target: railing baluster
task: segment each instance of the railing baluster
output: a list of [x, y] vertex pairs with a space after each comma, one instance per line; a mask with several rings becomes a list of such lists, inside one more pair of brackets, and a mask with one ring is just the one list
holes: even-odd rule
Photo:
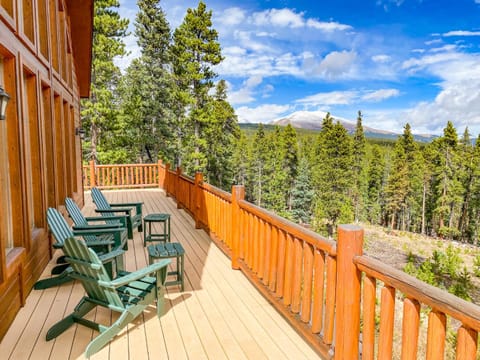
[[276, 293], [275, 295], [279, 298], [283, 296], [284, 292], [284, 285], [286, 273], [286, 235], [284, 231], [278, 228], [278, 252], [277, 256], [278, 270], [276, 276]]
[[327, 275], [326, 298], [326, 306], [325, 323], [324, 342], [327, 344], [332, 344], [333, 340], [334, 332], [335, 306], [336, 298], [336, 287], [337, 265], [337, 259], [328, 255], [327, 260]]
[[379, 351], [378, 355], [379, 359], [392, 359], [393, 341], [394, 318], [395, 304], [395, 288], [387, 286], [384, 286], [381, 291], [381, 302], [380, 323], [379, 346]]
[[302, 275], [303, 249], [302, 242], [299, 238], [294, 238], [294, 270], [292, 276], [293, 276], [292, 293], [292, 301], [291, 308], [292, 312], [296, 313], [300, 313], [300, 308], [302, 285]]
[[286, 234], [286, 253], [285, 257], [286, 261], [285, 268], [285, 275], [283, 297], [283, 304], [288, 307], [291, 303], [292, 295], [292, 286], [294, 267], [294, 240], [291, 234]]
[[477, 331], [468, 328], [462, 325], [458, 330], [457, 335], [457, 344], [456, 359], [469, 360], [475, 360], [476, 358], [477, 351], [478, 335]]
[[325, 279], [325, 257], [324, 252], [318, 249], [315, 249], [314, 254], [314, 278], [313, 299], [312, 322], [312, 333], [318, 333], [322, 330], [323, 322], [324, 297]]
[[366, 275], [363, 282], [363, 320], [362, 343], [362, 359], [367, 360], [374, 360], [375, 331], [375, 321], [376, 299], [376, 279]]
[[440, 360], [444, 358], [444, 354], [446, 333], [446, 314], [432, 310], [429, 315], [428, 320], [427, 343], [427, 347], [426, 360]]
[[412, 360], [417, 359], [418, 337], [419, 333], [420, 313], [420, 305], [418, 301], [409, 298], [405, 298], [403, 302], [403, 309], [402, 342], [402, 354], [401, 356], [402, 360]]
[[314, 250], [312, 245], [304, 241], [303, 248], [304, 252], [303, 281], [303, 290], [301, 308], [301, 320], [306, 323], [310, 322], [311, 316], [312, 294], [313, 267]]
[[270, 225], [268, 222], [264, 222], [264, 255], [263, 264], [264, 262], [263, 271], [263, 277], [262, 275], [264, 285], [267, 286], [269, 285], [269, 278], [271, 262], [271, 234]]
[[269, 284], [269, 290], [273, 292], [276, 290], [276, 283], [278, 267], [277, 263], [278, 261], [278, 228], [275, 226], [271, 226], [271, 230], [270, 261]]

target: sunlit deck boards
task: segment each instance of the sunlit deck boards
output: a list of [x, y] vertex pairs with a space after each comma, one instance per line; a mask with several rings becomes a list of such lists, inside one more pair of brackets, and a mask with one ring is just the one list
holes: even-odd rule
[[[176, 204], [159, 190], [105, 191], [110, 202], [144, 201], [144, 214], [166, 211], [172, 215], [172, 241], [180, 242], [185, 249], [185, 290], [182, 294], [177, 286], [167, 288], [165, 315], [158, 321], [154, 307], [150, 308], [92, 359], [268, 359], [314, 359], [319, 358], [308, 345], [269, 304], [239, 271], [231, 270], [230, 261], [212, 242], [204, 231], [195, 230], [193, 220], [182, 210], [176, 210]], [[69, 283], [62, 286], [41, 291], [33, 290], [29, 296], [26, 305], [20, 312], [0, 345], [0, 358], [5, 359], [73, 359], [84, 358], [83, 352], [92, 335], [92, 331], [82, 326], [74, 326], [56, 339], [49, 342], [45, 342], [45, 334], [50, 326], [72, 310], [84, 291], [78, 283]], [[129, 250], [126, 257], [126, 266], [129, 271], [147, 265], [148, 257], [143, 245], [143, 234], [135, 232], [134, 240], [129, 242]], [[100, 308], [93, 316], [106, 322], [110, 321], [110, 312]], [[90, 195], [86, 194], [84, 212], [89, 215], [93, 213]], [[49, 268], [41, 276], [48, 276]]]

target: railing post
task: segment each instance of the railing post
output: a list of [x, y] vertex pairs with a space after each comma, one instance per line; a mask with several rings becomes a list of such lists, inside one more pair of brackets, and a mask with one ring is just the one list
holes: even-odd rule
[[170, 165], [168, 162], [165, 167], [165, 191], [167, 198], [170, 194], [170, 174]]
[[339, 225], [338, 230], [337, 253], [337, 277], [336, 300], [335, 331], [335, 359], [359, 359], [360, 309], [361, 273], [357, 268], [353, 261], [354, 257], [362, 255], [363, 241], [363, 229], [355, 225]]
[[95, 187], [96, 185], [95, 168], [95, 162], [94, 160], [90, 160], [90, 188]]
[[203, 181], [203, 173], [199, 172], [195, 172], [194, 193], [194, 211], [193, 209], [195, 224], [195, 228], [200, 230], [201, 226], [202, 204], [202, 191], [201, 184]]
[[175, 188], [174, 192], [176, 201], [177, 203], [177, 209], [181, 209], [182, 207], [181, 200], [178, 198], [180, 197], [179, 195], [181, 192], [179, 188], [180, 182], [180, 177], [182, 173], [182, 169], [179, 167], [177, 167], [176, 171], [175, 184]]
[[157, 169], [157, 174], [158, 186], [161, 190], [163, 183], [163, 187], [165, 186], [164, 183], [164, 178], [162, 175], [162, 160], [160, 159], [158, 160]]
[[245, 195], [245, 190], [244, 186], [238, 185], [233, 185], [232, 188], [231, 225], [232, 229], [227, 229], [232, 235], [232, 269], [239, 269], [239, 263], [241, 235], [243, 229], [241, 229], [241, 222], [240, 218], [241, 212], [240, 207], [238, 201], [244, 199]]

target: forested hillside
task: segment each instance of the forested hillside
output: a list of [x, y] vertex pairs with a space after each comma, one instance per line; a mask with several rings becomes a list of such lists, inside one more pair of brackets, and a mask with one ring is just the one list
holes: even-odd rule
[[234, 157], [235, 181], [246, 186], [248, 200], [298, 222], [309, 224], [315, 229], [331, 235], [338, 223], [365, 222], [393, 229], [415, 232], [473, 243], [478, 242], [480, 215], [480, 141], [473, 142], [467, 128], [460, 137], [451, 122], [447, 123], [442, 136], [427, 144], [415, 142], [409, 124], [405, 125], [404, 132], [395, 142], [368, 140], [364, 136], [361, 116], [359, 112], [355, 134], [351, 137], [339, 123], [335, 124], [329, 116], [324, 119], [322, 130], [317, 133], [305, 132], [297, 133], [291, 126], [270, 128], [267, 132], [261, 123], [254, 132], [251, 128], [244, 132], [238, 142]]
[[228, 191], [233, 183], [245, 185], [248, 200], [325, 234], [333, 235], [339, 223], [366, 222], [376, 225], [474, 243], [478, 243], [480, 215], [480, 141], [472, 141], [467, 128], [460, 137], [451, 122], [446, 124], [443, 135], [426, 144], [415, 142], [410, 126], [406, 123], [403, 134], [396, 141], [365, 138], [360, 111], [353, 136], [327, 114], [319, 132], [297, 131], [292, 127], [250, 126], [241, 132], [233, 107], [227, 101], [227, 82], [218, 78], [214, 68], [224, 60], [217, 33], [212, 24], [212, 13], [201, 0], [196, 8], [187, 10], [182, 23], [175, 29], [171, 29], [158, 0], [139, 0], [134, 31], [141, 54], [122, 72], [113, 60], [125, 54], [124, 38], [129, 24], [115, 11], [119, 6], [118, 0], [96, 0], [95, 8], [91, 99], [82, 102], [82, 122], [87, 134], [83, 144], [85, 161], [93, 160], [99, 163], [130, 163], [155, 162], [159, 159], [182, 168], [186, 174], [193, 175], [197, 171], [203, 172], [205, 181]]

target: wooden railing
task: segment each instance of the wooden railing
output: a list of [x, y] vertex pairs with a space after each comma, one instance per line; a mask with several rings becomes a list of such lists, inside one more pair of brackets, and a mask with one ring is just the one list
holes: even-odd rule
[[93, 187], [97, 187], [101, 189], [141, 188], [154, 187], [159, 187], [159, 167], [161, 166], [161, 162], [153, 164], [132, 164], [110, 165], [96, 165], [93, 160], [87, 165], [83, 165], [83, 180], [85, 189], [89, 189]]
[[339, 225], [337, 241], [330, 240], [244, 200], [244, 188], [237, 185], [228, 193], [203, 182], [202, 174], [198, 174], [193, 178], [184, 175], [179, 169], [172, 171], [169, 166], [158, 163], [157, 184], [177, 201], [177, 205], [190, 213], [195, 221], [196, 227], [205, 229], [220, 248], [231, 258], [232, 268], [241, 270], [275, 307], [318, 352], [323, 358], [350, 359], [415, 359], [419, 357], [430, 359], [456, 358], [461, 359], [478, 359], [477, 339], [480, 328], [480, 307], [424, 283], [390, 266], [363, 254], [363, 231], [359, 226]]

